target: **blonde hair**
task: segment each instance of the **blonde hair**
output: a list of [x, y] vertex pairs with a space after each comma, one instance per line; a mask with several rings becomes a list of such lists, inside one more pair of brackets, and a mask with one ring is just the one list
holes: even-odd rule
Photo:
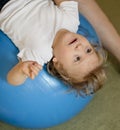
[[74, 78], [76, 77], [70, 77], [64, 68], [63, 68], [62, 64], [58, 63], [56, 64], [58, 65], [54, 65], [53, 60], [52, 62], [52, 58], [47, 64], [47, 69], [50, 74], [57, 77], [58, 78], [62, 80], [66, 83], [70, 85], [72, 89], [75, 89], [78, 93], [82, 92], [88, 95], [89, 94], [94, 93], [100, 89], [103, 85], [106, 78], [105, 67], [104, 65], [106, 60], [106, 56], [105, 52], [102, 47], [98, 46], [96, 46], [94, 45], [93, 47], [96, 53], [101, 61], [99, 62], [101, 62], [100, 66], [99, 66], [96, 68], [94, 70], [84, 77], [84, 81], [79, 81]]

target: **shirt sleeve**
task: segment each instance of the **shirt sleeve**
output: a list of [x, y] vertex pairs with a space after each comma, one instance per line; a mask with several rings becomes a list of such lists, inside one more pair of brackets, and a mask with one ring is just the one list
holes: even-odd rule
[[77, 32], [79, 24], [80, 24], [79, 18], [78, 3], [79, 2], [71, 1], [65, 1], [61, 3], [60, 6], [60, 10], [61, 8], [63, 15], [63, 20], [62, 25], [63, 29], [64, 27], [70, 31], [75, 32]]
[[28, 48], [25, 48], [21, 50], [20, 51], [17, 55], [19, 60], [20, 59], [23, 61], [35, 61], [39, 63], [40, 65], [44, 65], [45, 62], [44, 61], [41, 56], [36, 53], [35, 51]]

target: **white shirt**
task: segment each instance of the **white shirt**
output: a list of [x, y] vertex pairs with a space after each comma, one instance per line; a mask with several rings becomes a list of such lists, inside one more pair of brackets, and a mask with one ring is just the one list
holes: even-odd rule
[[18, 48], [20, 52], [18, 53], [18, 57], [19, 57], [24, 61], [30, 60], [35, 61], [42, 65], [48, 62], [52, 57], [52, 44], [56, 33], [59, 29], [63, 28], [73, 32], [76, 32], [78, 28], [79, 23], [78, 6], [77, 2], [71, 1], [65, 1], [61, 3], [59, 7], [55, 5], [54, 4], [52, 0], [10, 0], [3, 8], [0, 14], [0, 27], [11, 39]]

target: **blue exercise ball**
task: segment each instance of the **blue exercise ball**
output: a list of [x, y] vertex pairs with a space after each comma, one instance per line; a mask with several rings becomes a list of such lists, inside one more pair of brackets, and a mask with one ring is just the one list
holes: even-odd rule
[[[16, 56], [18, 52], [18, 50], [14, 45], [10, 39], [1, 31], [0, 32], [0, 121], [13, 125], [17, 127], [26, 128], [46, 128], [54, 126], [65, 122], [69, 120], [76, 115], [90, 102], [93, 97], [94, 96], [85, 96], [84, 98], [80, 96], [76, 96], [76, 92], [74, 91], [69, 92], [70, 87], [66, 85], [61, 81], [50, 75], [49, 74], [46, 69], [46, 65], [45, 64], [43, 69], [35, 79], [36, 80], [27, 79], [27, 80], [24, 84], [17, 87], [15, 87], [7, 83], [6, 77], [8, 72], [18, 61]], [[99, 40], [93, 28], [83, 16], [80, 16], [81, 25], [79, 27], [78, 33], [79, 33], [85, 36], [91, 41], [91, 40], [99, 44]]]

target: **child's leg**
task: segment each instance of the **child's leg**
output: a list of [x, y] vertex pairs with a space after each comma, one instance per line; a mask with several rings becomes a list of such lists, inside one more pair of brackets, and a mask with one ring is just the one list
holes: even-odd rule
[[116, 30], [112, 24], [101, 9], [95, 1], [96, 0], [77, 0], [75, 1], [79, 1], [79, 10], [81, 13], [82, 14], [86, 17], [95, 29], [98, 35], [102, 41], [104, 47], [116, 57], [119, 61], [120, 63], [120, 37]]
[[3, 7], [9, 0], [0, 0], [0, 12]]

